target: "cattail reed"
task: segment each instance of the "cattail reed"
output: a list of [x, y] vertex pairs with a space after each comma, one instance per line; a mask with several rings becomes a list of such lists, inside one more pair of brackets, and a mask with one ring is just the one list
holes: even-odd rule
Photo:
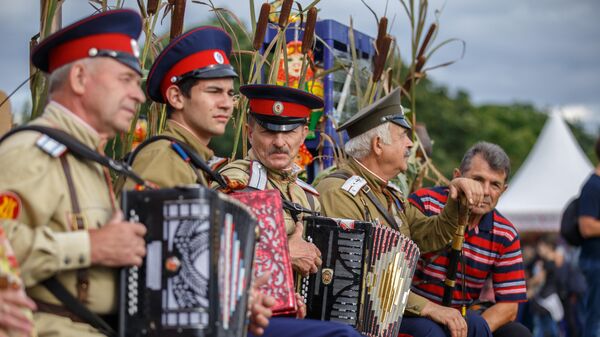
[[147, 14], [150, 15], [154, 15], [156, 12], [158, 8], [159, 0], [148, 0], [147, 5]]
[[311, 51], [313, 42], [316, 23], [317, 19], [317, 15], [318, 11], [316, 7], [313, 6], [308, 10], [307, 19], [304, 31], [304, 34], [302, 42], [302, 53], [306, 55], [310, 49]]
[[174, 0], [174, 6], [172, 12], [171, 21], [170, 38], [172, 39], [182, 34], [183, 30], [183, 25], [185, 12], [186, 0]]
[[270, 12], [270, 5], [267, 3], [263, 3], [260, 12], [257, 24], [254, 38], [253, 43], [253, 48], [258, 51], [262, 46], [268, 25], [268, 19]]
[[387, 32], [388, 19], [386, 17], [382, 17], [379, 22], [377, 39], [376, 40], [376, 46], [379, 52], [381, 46], [382, 41], [385, 36], [386, 36]]
[[293, 0], [284, 0], [282, 5], [281, 8], [279, 19], [279, 23], [278, 23], [281, 28], [283, 28], [287, 25], [291, 11], [293, 3]]
[[383, 72], [387, 58], [388, 53], [391, 45], [392, 39], [391, 35], [386, 35], [382, 39], [380, 48], [378, 51], [374, 65], [373, 78], [373, 82], [379, 81]]
[[418, 57], [423, 56], [428, 45], [429, 44], [434, 33], [437, 28], [437, 25], [434, 23], [432, 23], [422, 44], [418, 54], [417, 53]]
[[415, 69], [416, 73], [421, 72], [422, 69], [425, 63], [426, 59], [427, 58], [423, 55], [420, 55], [417, 59], [417, 63]]

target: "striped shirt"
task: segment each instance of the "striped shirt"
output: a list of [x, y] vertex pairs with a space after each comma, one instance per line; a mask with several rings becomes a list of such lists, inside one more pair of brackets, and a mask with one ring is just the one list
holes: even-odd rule
[[[496, 302], [521, 302], [526, 301], [526, 293], [525, 276], [518, 232], [510, 222], [495, 209], [483, 216], [477, 227], [466, 231], [463, 252], [464, 265], [466, 269], [464, 280], [465, 284], [465, 290], [463, 299], [463, 267], [459, 264], [456, 279], [456, 285], [453, 295], [452, 305], [457, 306], [463, 304], [468, 305], [479, 299], [482, 290], [488, 278], [492, 281], [493, 292]], [[428, 253], [422, 255], [413, 279], [412, 291], [420, 295], [440, 304], [443, 296], [443, 281], [445, 277], [448, 260], [448, 250]], [[421, 189], [410, 195], [409, 201], [425, 215], [430, 216], [439, 214], [446, 203], [448, 196], [448, 187], [436, 187], [429, 189]]]

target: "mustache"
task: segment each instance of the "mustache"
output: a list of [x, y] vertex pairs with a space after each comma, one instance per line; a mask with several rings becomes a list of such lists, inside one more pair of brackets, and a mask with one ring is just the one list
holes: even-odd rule
[[290, 153], [289, 149], [285, 148], [280, 148], [274, 147], [270, 149], [268, 153], [269, 155], [276, 154], [285, 154], [289, 155]]

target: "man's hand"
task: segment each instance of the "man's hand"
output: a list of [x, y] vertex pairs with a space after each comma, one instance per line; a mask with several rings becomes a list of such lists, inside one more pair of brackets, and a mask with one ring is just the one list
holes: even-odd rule
[[297, 221], [294, 233], [288, 238], [288, 243], [293, 269], [298, 272], [303, 276], [307, 276], [312, 273], [316, 273], [322, 263], [321, 258], [321, 253], [315, 245], [306, 241], [302, 238], [303, 228], [303, 224]]
[[123, 220], [123, 215], [121, 211], [116, 211], [111, 220], [100, 229], [90, 230], [89, 233], [91, 244], [91, 263], [94, 265], [102, 265], [111, 267], [132, 266], [140, 266], [146, 253], [144, 237], [146, 230], [145, 226], [139, 223], [128, 222]]
[[306, 305], [303, 298], [299, 293], [295, 293], [296, 303], [296, 317], [297, 319], [301, 319], [305, 318], [307, 313], [306, 310]]
[[484, 199], [484, 193], [482, 185], [478, 181], [467, 178], [459, 177], [452, 180], [449, 185], [449, 194], [451, 198], [456, 200], [462, 191], [465, 196], [470, 206], [474, 206], [479, 207]]
[[261, 293], [258, 288], [267, 283], [271, 273], [265, 273], [255, 281], [252, 287], [248, 304], [249, 309], [250, 321], [248, 329], [250, 332], [256, 336], [262, 335], [267, 326], [272, 315], [271, 307], [275, 304], [275, 299], [272, 297]]
[[421, 315], [447, 327], [451, 334], [451, 337], [467, 337], [467, 323], [458, 310], [453, 308], [442, 306], [429, 301], [422, 310]]
[[[36, 306], [34, 302], [26, 296], [23, 290], [9, 289], [0, 289], [0, 337], [9, 336], [8, 332], [11, 332], [10, 336], [30, 336], [34, 326], [30, 316], [28, 318], [23, 309], [35, 310]], [[13, 334], [17, 332], [20, 334]]]

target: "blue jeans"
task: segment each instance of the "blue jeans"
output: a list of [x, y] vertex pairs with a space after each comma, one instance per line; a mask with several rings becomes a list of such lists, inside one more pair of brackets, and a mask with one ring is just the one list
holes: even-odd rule
[[535, 314], [533, 318], [534, 325], [533, 334], [534, 337], [559, 337], [558, 323], [554, 321], [549, 312], [542, 313]]
[[583, 273], [585, 275], [588, 286], [584, 299], [585, 313], [585, 320], [583, 330], [582, 328], [583, 333], [582, 337], [600, 337], [600, 268], [597, 266], [587, 266], [582, 262], [580, 266]]
[[[443, 326], [428, 318], [416, 317], [404, 317], [401, 322], [400, 333], [402, 333], [417, 337], [446, 337], [450, 336], [449, 331]], [[486, 321], [478, 314], [469, 310], [467, 314], [468, 337], [491, 337], [492, 334]]]

